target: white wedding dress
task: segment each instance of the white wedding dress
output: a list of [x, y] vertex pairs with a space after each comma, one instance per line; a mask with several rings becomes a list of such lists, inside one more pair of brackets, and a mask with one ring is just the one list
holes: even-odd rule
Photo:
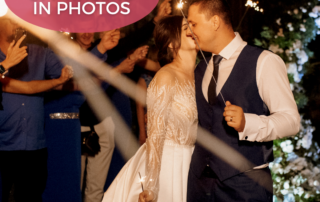
[[156, 195], [156, 201], [161, 202], [186, 202], [188, 173], [191, 159], [196, 139], [198, 119], [195, 97], [195, 91], [194, 82], [179, 82], [177, 78], [175, 81], [162, 78], [160, 79], [155, 77], [152, 81], [147, 91], [147, 102], [148, 116], [147, 131], [148, 137], [146, 142], [126, 164], [119, 173], [104, 195], [103, 202], [138, 202], [139, 194], [143, 191], [140, 182], [139, 171], [144, 180], [143, 185], [145, 190], [152, 190]]

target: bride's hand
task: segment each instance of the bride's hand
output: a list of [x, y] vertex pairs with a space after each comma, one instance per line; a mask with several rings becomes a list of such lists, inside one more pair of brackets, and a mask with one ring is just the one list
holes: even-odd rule
[[143, 191], [143, 192], [139, 194], [139, 202], [150, 202], [154, 199], [154, 195], [153, 192], [147, 190]]

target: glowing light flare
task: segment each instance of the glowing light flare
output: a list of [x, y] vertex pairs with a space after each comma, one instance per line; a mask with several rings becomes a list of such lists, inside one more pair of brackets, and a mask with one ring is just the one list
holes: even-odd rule
[[70, 35], [70, 32], [61, 32], [63, 35], [68, 36]]
[[244, 5], [247, 6], [253, 7], [253, 3], [252, 0], [248, 0], [246, 4]]
[[142, 183], [146, 181], [145, 180], [146, 176], [144, 176], [140, 178], [138, 183]]
[[0, 17], [1, 17], [5, 15], [6, 15], [7, 11], [8, 11], [8, 7], [5, 2], [4, 0], [0, 0]]
[[180, 0], [180, 1], [177, 6], [178, 9], [182, 9], [183, 7], [184, 2], [181, 1], [183, 0]]
[[143, 183], [145, 180], [146, 176], [142, 177], [141, 176], [140, 172], [137, 174], [139, 174], [139, 178], [140, 178], [139, 182], [141, 185], [142, 191], [144, 191], [143, 184]]
[[254, 10], [262, 13], [263, 11], [263, 9], [261, 8], [259, 8], [258, 3], [259, 5], [259, 1], [255, 2], [251, 1], [253, 0], [248, 0], [245, 5], [246, 7], [250, 7], [254, 8]]

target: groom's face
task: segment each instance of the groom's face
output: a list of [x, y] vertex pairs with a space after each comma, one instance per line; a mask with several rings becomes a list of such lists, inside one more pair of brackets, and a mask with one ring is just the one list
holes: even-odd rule
[[[205, 51], [211, 52], [210, 49], [214, 40], [214, 26], [212, 22], [207, 17], [205, 13], [199, 10], [200, 6], [199, 4], [194, 4], [189, 8], [188, 15], [188, 21], [191, 28], [199, 44], [201, 49]], [[193, 38], [192, 34], [189, 30], [187, 33], [187, 37], [191, 37]]]

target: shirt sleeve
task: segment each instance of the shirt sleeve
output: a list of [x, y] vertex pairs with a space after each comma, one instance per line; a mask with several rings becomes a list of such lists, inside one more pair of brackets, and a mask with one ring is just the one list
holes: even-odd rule
[[61, 74], [61, 71], [64, 66], [61, 61], [60, 61], [58, 57], [51, 49], [47, 48], [45, 49], [46, 53], [45, 68], [45, 77], [48, 79], [52, 79], [59, 78]]
[[151, 190], [154, 194], [156, 200], [159, 189], [159, 177], [161, 165], [161, 161], [164, 143], [169, 112], [172, 101], [172, 87], [162, 80], [155, 81], [155, 78], [150, 84], [147, 93], [147, 112], [148, 120], [147, 129], [148, 137], [146, 141], [147, 154], [146, 165], [146, 190]]
[[91, 53], [103, 61], [106, 61], [108, 57], [108, 56], [107, 52], [103, 54], [101, 53], [100, 52], [97, 47], [97, 44], [91, 51]]
[[241, 140], [264, 142], [295, 135], [298, 133], [300, 126], [300, 116], [290, 87], [285, 64], [280, 57], [268, 51], [264, 51], [258, 59], [257, 72], [257, 83], [260, 95], [265, 104], [267, 105], [271, 115], [268, 116], [245, 113], [246, 124], [243, 132], [239, 132], [239, 139]]

